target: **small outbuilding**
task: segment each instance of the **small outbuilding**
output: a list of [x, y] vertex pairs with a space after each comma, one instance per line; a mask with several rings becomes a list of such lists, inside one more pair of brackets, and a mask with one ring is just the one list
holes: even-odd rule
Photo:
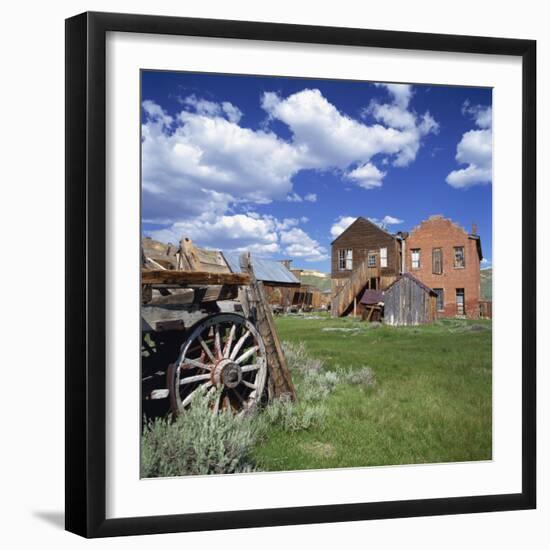
[[361, 313], [362, 320], [372, 322], [379, 322], [381, 319], [384, 302], [384, 292], [380, 290], [370, 289], [366, 289], [360, 301]]
[[384, 323], [396, 326], [425, 324], [433, 321], [436, 317], [436, 305], [437, 295], [435, 291], [427, 286], [411, 274], [407, 272], [399, 276], [384, 292]]

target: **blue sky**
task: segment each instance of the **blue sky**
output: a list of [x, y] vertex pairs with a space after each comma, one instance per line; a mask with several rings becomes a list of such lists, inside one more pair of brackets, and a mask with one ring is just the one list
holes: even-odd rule
[[409, 230], [432, 214], [443, 214], [468, 229], [476, 222], [486, 260], [484, 265], [490, 265], [492, 214], [492, 118], [490, 89], [426, 85], [384, 84], [364, 82], [170, 72], [143, 71], [142, 80], [142, 233], [164, 241], [177, 242], [185, 234], [199, 246], [229, 250], [247, 250], [274, 259], [292, 258], [296, 266], [329, 271], [330, 242], [359, 215], [384, 223], [389, 231]]

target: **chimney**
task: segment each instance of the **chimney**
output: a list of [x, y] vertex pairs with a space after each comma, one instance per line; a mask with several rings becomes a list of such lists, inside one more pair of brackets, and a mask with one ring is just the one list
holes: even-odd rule
[[286, 259], [278, 261], [283, 264], [287, 269], [290, 269], [291, 267], [292, 260], [290, 259]]
[[474, 221], [474, 223], [472, 223], [472, 229], [471, 231], [472, 235], [477, 235], [477, 225]]

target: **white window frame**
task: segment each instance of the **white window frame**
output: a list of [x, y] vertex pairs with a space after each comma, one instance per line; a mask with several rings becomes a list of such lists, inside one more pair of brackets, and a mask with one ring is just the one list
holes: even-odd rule
[[[455, 246], [453, 249], [453, 267], [456, 269], [462, 269], [466, 267], [465, 257], [466, 253], [466, 247], [464, 246]], [[462, 265], [459, 265], [457, 261], [457, 252], [462, 249]]]
[[[370, 250], [367, 253], [367, 267], [372, 268], [376, 267], [377, 263], [376, 258], [376, 251]], [[373, 260], [372, 262], [370, 261]]]
[[388, 266], [387, 257], [387, 248], [385, 247], [381, 248], [380, 249], [380, 266], [381, 268], [385, 268]]
[[352, 270], [353, 266], [353, 249], [338, 249], [338, 270]]
[[411, 268], [414, 269], [419, 269], [421, 265], [421, 251], [420, 247], [415, 249], [411, 249]]

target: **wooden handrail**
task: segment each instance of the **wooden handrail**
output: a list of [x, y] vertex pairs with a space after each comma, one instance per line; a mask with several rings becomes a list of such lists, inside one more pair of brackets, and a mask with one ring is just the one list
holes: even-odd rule
[[365, 259], [353, 272], [346, 282], [332, 298], [331, 309], [332, 315], [339, 317], [346, 311], [358, 294], [366, 285], [370, 279], [379, 277], [380, 273], [378, 267], [368, 267], [367, 263], [369, 259]]

